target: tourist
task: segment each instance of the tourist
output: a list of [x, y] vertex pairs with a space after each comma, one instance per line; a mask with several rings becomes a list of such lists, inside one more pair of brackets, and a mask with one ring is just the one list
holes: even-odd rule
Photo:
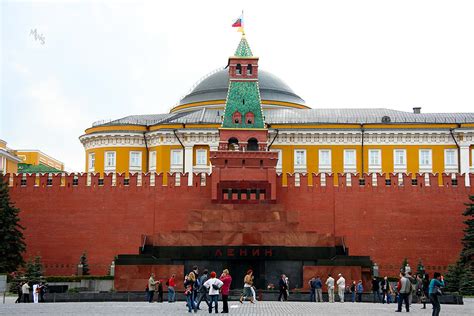
[[315, 284], [316, 302], [323, 302], [322, 293], [322, 282], [319, 275], [316, 277]]
[[198, 296], [198, 290], [201, 284], [199, 283], [200, 281], [199, 270], [197, 265], [193, 266], [193, 272], [195, 276], [195, 283], [193, 288], [194, 290], [194, 297], [195, 303], [196, 305], [196, 300]]
[[398, 308], [395, 312], [401, 312], [402, 310], [402, 306], [403, 302], [405, 302], [405, 306], [406, 312], [409, 312], [409, 297], [411, 290], [411, 284], [408, 278], [406, 278], [404, 273], [400, 271], [400, 279], [397, 286], [398, 293]]
[[328, 289], [328, 300], [330, 303], [334, 303], [334, 288], [335, 282], [334, 278], [332, 278], [331, 274], [328, 274], [328, 277], [325, 283]]
[[356, 295], [356, 283], [357, 282], [353, 281], [350, 287], [351, 299], [352, 303], [356, 302], [355, 301]]
[[338, 275], [339, 277], [337, 281], [338, 291], [338, 293], [340, 300], [341, 303], [344, 303], [345, 284], [345, 280], [340, 272]]
[[22, 285], [22, 290], [23, 302], [26, 303], [30, 303], [30, 292], [29, 294], [30, 287], [27, 281]]
[[441, 288], [443, 288], [445, 284], [444, 283], [444, 278], [439, 272], [435, 272], [433, 278], [430, 282], [429, 287], [429, 297], [431, 302], [433, 306], [433, 309], [432, 316], [438, 316], [440, 312], [441, 308], [439, 300], [439, 296], [441, 295]]
[[315, 293], [315, 277], [312, 277], [308, 283], [310, 288], [310, 302], [316, 302]]
[[422, 309], [426, 309], [426, 304], [429, 300], [429, 287], [430, 283], [429, 274], [427, 273], [425, 273], [422, 280], [422, 297], [421, 302], [422, 300], [423, 305]]
[[212, 308], [214, 302], [215, 312], [216, 313], [218, 313], [218, 305], [219, 289], [223, 286], [223, 282], [219, 279], [216, 278], [216, 272], [212, 271], [210, 274], [210, 278], [204, 283], [204, 287], [208, 289], [209, 292], [210, 302], [208, 305], [209, 307], [209, 313], [212, 313]]
[[358, 302], [362, 302], [362, 295], [364, 290], [363, 287], [362, 280], [359, 280], [356, 287], [357, 297]]
[[44, 303], [45, 302], [44, 299], [44, 295], [47, 289], [47, 285], [42, 282], [40, 282], [39, 287], [39, 299], [40, 303]]
[[230, 289], [231, 281], [232, 283], [232, 278], [229, 273], [228, 269], [224, 269], [220, 277], [220, 279], [223, 283], [222, 287], [221, 288], [221, 292], [223, 304], [223, 309], [222, 313], [229, 313], [228, 304], [228, 298]]
[[184, 286], [185, 290], [184, 295], [185, 293], [188, 310], [189, 313], [191, 313], [193, 309], [195, 314], [197, 312], [197, 308], [195, 302], [195, 288], [196, 278], [194, 272], [190, 272], [185, 278]]
[[287, 279], [285, 275], [286, 274], [282, 274], [279, 281], [279, 294], [278, 301], [287, 301], [288, 299], [288, 292], [287, 294], [288, 286]]
[[151, 273], [148, 282], [148, 302], [151, 303], [152, 303], [154, 295], [156, 283], [157, 283], [154, 279], [154, 273]]
[[157, 302], [162, 303], [163, 301], [163, 288], [162, 281], [160, 280], [157, 281], [158, 287], [158, 293]]
[[18, 297], [17, 298], [15, 302], [16, 303], [21, 303], [22, 293], [22, 285], [23, 287], [24, 282], [19, 282], [16, 288]]
[[421, 303], [422, 298], [423, 294], [422, 287], [423, 289], [422, 282], [422, 278], [421, 274], [416, 274], [416, 291], [417, 303]]
[[168, 293], [168, 302], [171, 303], [175, 302], [175, 291], [176, 281], [175, 279], [176, 275], [174, 274], [172, 274], [171, 278], [167, 281]]
[[382, 303], [386, 303], [386, 301], [388, 305], [389, 304], [388, 297], [390, 291], [389, 290], [390, 285], [387, 276], [385, 276], [381, 282], [380, 286], [382, 290]]
[[409, 296], [409, 304], [411, 305], [413, 301], [413, 298], [416, 294], [416, 280], [413, 276], [411, 271], [405, 273], [407, 278], [410, 282], [410, 287], [411, 285]]
[[208, 291], [204, 284], [208, 279], [208, 271], [206, 268], [199, 279], [198, 287], [198, 293], [196, 301], [197, 301], [197, 307], [198, 311], [200, 308], [200, 304], [204, 298], [208, 308], [210, 303], [207, 295]]
[[372, 284], [373, 299], [373, 303], [380, 302], [381, 298], [380, 297], [380, 286], [379, 282], [376, 277], [373, 277]]
[[37, 283], [36, 281], [33, 285], [33, 303], [39, 303], [39, 288]]
[[244, 278], [244, 285], [243, 292], [240, 298], [240, 303], [244, 303], [242, 302], [248, 297], [250, 297], [250, 302], [254, 304], [254, 300], [251, 288], [253, 284], [253, 272], [250, 268], [250, 270], [248, 270], [245, 277]]

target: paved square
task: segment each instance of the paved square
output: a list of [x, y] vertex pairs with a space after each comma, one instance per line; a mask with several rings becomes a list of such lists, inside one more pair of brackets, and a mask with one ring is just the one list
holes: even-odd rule
[[[188, 314], [184, 302], [178, 302], [173, 304], [163, 303], [129, 302], [61, 303], [29, 304], [14, 304], [14, 298], [8, 296], [6, 304], [0, 304], [0, 315], [7, 315], [115, 315], [184, 315]], [[253, 305], [247, 302], [242, 305], [238, 302], [231, 301], [230, 306], [230, 314], [235, 315], [337, 315], [365, 316], [369, 315], [373, 316], [382, 315], [397, 315], [395, 304], [386, 305], [367, 303], [336, 303], [332, 304], [326, 303], [292, 302], [259, 302]], [[465, 305], [442, 305], [441, 315], [474, 315], [474, 299], [464, 299]], [[423, 311], [420, 304], [413, 304], [409, 315], [431, 315], [431, 304]], [[199, 310], [197, 314], [205, 315], [209, 314], [207, 310]], [[219, 301], [219, 312], [223, 306]]]

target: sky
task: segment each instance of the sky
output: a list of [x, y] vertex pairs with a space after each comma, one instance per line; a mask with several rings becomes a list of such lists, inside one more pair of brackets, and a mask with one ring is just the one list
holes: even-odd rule
[[388, 108], [411, 112], [413, 107], [422, 107], [422, 112], [474, 112], [474, 1], [366, 0], [304, 1], [85, 1], [16, 1], [0, 0], [0, 12], [0, 136], [12, 149], [38, 149], [65, 163], [67, 171], [84, 171], [85, 152], [78, 138], [95, 121], [120, 118], [128, 115], [166, 113], [202, 77], [216, 68], [223, 67], [239, 42], [240, 34], [231, 25], [243, 9], [246, 34], [254, 55], [260, 57], [259, 67], [281, 77], [311, 108]]

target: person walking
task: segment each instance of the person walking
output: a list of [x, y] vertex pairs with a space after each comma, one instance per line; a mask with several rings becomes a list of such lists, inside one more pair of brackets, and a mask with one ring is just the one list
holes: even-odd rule
[[163, 303], [163, 287], [162, 280], [158, 280], [157, 283], [157, 287], [158, 293], [157, 302], [159, 303]]
[[426, 303], [429, 302], [429, 288], [430, 282], [429, 275], [430, 274], [426, 273], [423, 275], [422, 284], [422, 296], [421, 300], [423, 304], [423, 305], [422, 309], [426, 309]]
[[175, 290], [176, 282], [175, 278], [176, 276], [177, 275], [173, 274], [172, 275], [169, 279], [166, 284], [168, 288], [168, 302], [171, 303], [175, 302]]
[[253, 269], [252, 271], [251, 269], [247, 271], [247, 273], [244, 278], [244, 285], [243, 292], [239, 300], [241, 304], [248, 296], [250, 298], [250, 302], [254, 304], [254, 300], [251, 288], [253, 284]]
[[373, 299], [373, 303], [380, 302], [380, 286], [379, 282], [376, 277], [373, 277], [372, 284]]
[[339, 277], [337, 281], [338, 291], [338, 293], [340, 300], [341, 303], [344, 303], [345, 284], [345, 280], [341, 273], [338, 274]]
[[28, 283], [28, 281], [26, 281], [22, 286], [22, 292], [23, 302], [26, 303], [30, 303], [30, 292], [29, 294], [30, 287]]
[[21, 303], [22, 293], [22, 285], [24, 284], [23, 282], [19, 282], [16, 288], [18, 297], [17, 298], [15, 302], [16, 303]]
[[187, 306], [188, 308], [188, 312], [191, 313], [193, 309], [195, 314], [196, 312], [197, 314], [197, 308], [195, 302], [195, 297], [194, 293], [195, 293], [194, 289], [196, 281], [196, 278], [194, 272], [190, 272], [185, 278], [184, 287], [185, 289], [184, 293], [186, 297]]
[[388, 305], [389, 303], [389, 301], [388, 296], [390, 291], [389, 290], [390, 285], [389, 284], [388, 278], [386, 275], [381, 282], [380, 285], [382, 292], [382, 303], [386, 303], [386, 301]]
[[151, 273], [148, 282], [148, 302], [151, 303], [152, 303], [154, 295], [156, 284], [157, 283], [154, 279], [154, 273]]
[[325, 283], [328, 289], [328, 300], [330, 303], [334, 303], [334, 288], [335, 282], [334, 278], [332, 278], [331, 274], [328, 274], [328, 277]]
[[224, 283], [219, 279], [216, 278], [216, 272], [212, 271], [210, 274], [210, 278], [204, 283], [204, 287], [209, 290], [210, 303], [208, 304], [209, 308], [209, 313], [212, 313], [212, 308], [214, 302], [215, 312], [216, 313], [218, 313], [218, 303], [219, 291], [221, 287], [222, 287]]
[[401, 312], [402, 310], [402, 306], [403, 302], [405, 302], [405, 306], [406, 312], [409, 312], [409, 297], [411, 290], [411, 284], [408, 278], [406, 278], [404, 273], [400, 271], [400, 279], [397, 286], [398, 294], [399, 292], [398, 299], [398, 308], [395, 312]]
[[315, 293], [315, 277], [313, 277], [309, 280], [308, 284], [310, 289], [310, 302], [316, 302]]
[[315, 286], [316, 302], [323, 302], [322, 293], [322, 282], [319, 275], [316, 278], [315, 282]]
[[358, 302], [362, 302], [362, 295], [364, 290], [363, 287], [362, 280], [359, 280], [356, 287], [357, 296], [357, 300]]
[[440, 313], [441, 308], [439, 300], [439, 296], [441, 295], [441, 289], [445, 286], [444, 282], [444, 278], [439, 272], [435, 272], [433, 278], [430, 282], [429, 287], [429, 294], [430, 300], [433, 306], [432, 316], [438, 316]]
[[231, 281], [232, 283], [232, 278], [229, 273], [228, 269], [224, 269], [220, 277], [220, 279], [223, 283], [223, 284], [221, 288], [221, 292], [223, 305], [223, 309], [221, 313], [229, 313], [228, 302], [228, 298], [230, 289]]
[[208, 271], [209, 270], [205, 269], [202, 274], [199, 280], [199, 286], [198, 293], [196, 301], [197, 301], [197, 309], [200, 310], [200, 303], [201, 303], [203, 299], [206, 303], [209, 308], [209, 306], [210, 302], [208, 298], [208, 290], [204, 285], [204, 284], [208, 279]]
[[351, 296], [351, 300], [353, 304], [355, 302], [356, 294], [356, 283], [357, 282], [353, 281], [350, 288]]
[[288, 297], [287, 294], [288, 286], [286, 278], [287, 277], [283, 274], [282, 274], [279, 281], [279, 294], [278, 301], [287, 301]]

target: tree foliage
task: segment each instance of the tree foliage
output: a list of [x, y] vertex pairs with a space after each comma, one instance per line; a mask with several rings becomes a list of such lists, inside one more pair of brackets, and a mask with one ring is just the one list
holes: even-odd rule
[[41, 257], [40, 256], [36, 256], [33, 260], [29, 260], [26, 265], [25, 277], [29, 282], [33, 282], [33, 283], [42, 281], [43, 271], [43, 265], [41, 261]]
[[19, 267], [24, 265], [24, 260], [22, 255], [26, 248], [23, 233], [24, 227], [21, 226], [19, 216], [19, 209], [14, 206], [10, 199], [8, 185], [5, 178], [1, 172], [0, 175], [0, 273], [10, 273], [16, 271]]
[[89, 268], [87, 260], [87, 255], [84, 251], [80, 258], [80, 262], [79, 262], [82, 266], [82, 275], [90, 275]]

